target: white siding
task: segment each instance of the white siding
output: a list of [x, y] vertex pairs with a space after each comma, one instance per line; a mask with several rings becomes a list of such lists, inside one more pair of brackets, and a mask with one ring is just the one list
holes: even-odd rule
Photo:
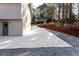
[[21, 19], [21, 4], [19, 3], [0, 3], [0, 19]]
[[9, 30], [9, 36], [17, 36], [22, 35], [22, 21], [18, 21], [20, 20], [16, 21], [9, 21], [9, 27], [8, 32]]
[[[26, 35], [27, 33], [29, 33], [30, 30], [31, 30], [31, 14], [27, 2], [26, 4], [23, 4], [22, 5], [20, 3], [0, 3], [0, 19], [5, 19], [6, 21], [8, 21], [8, 34], [9, 36], [19, 36], [19, 35]], [[0, 22], [0, 35], [2, 35], [2, 28], [4, 28], [2, 27], [2, 23]], [[12, 19], [11, 21], [10, 19]], [[15, 20], [12, 20], [15, 19]], [[6, 19], [7, 19], [7, 20]], [[8, 20], [9, 19], [9, 20]], [[18, 19], [18, 20], [17, 19]]]

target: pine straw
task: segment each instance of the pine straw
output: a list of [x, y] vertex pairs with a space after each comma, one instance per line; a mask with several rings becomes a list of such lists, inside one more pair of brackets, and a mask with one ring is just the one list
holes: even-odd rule
[[66, 24], [62, 27], [57, 25], [58, 24], [42, 24], [38, 26], [41, 27], [49, 29], [60, 32], [64, 32], [63, 33], [75, 36], [79, 37], [79, 23], [75, 23], [71, 24]]

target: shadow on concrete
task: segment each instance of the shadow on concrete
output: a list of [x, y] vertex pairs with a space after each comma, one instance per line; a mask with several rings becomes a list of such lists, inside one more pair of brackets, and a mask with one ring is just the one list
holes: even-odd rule
[[8, 49], [0, 49], [0, 56], [78, 56], [79, 54], [79, 48], [77, 47], [78, 48], [70, 47], [42, 47], [40, 48], [22, 48]]
[[63, 40], [69, 44], [74, 47], [79, 47], [79, 37], [77, 37], [69, 35], [59, 32], [54, 31], [47, 29], [49, 31], [55, 35], [57, 37]]

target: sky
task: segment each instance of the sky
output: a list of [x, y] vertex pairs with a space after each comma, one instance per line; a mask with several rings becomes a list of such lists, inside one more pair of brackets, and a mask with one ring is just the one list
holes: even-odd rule
[[37, 6], [44, 4], [42, 3], [33, 3], [34, 8], [39, 7]]

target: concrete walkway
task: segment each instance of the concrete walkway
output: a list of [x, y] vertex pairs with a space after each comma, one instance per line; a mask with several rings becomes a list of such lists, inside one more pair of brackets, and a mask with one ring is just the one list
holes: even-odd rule
[[24, 55], [28, 56], [26, 55], [32, 56], [36, 55], [34, 56], [42, 55], [43, 57], [43, 55], [47, 56], [50, 55], [48, 56], [55, 55], [53, 56], [59, 55], [57, 56], [62, 55], [62, 56], [64, 55], [68, 56], [66, 55], [79, 55], [79, 38], [72, 36], [67, 35], [59, 32], [49, 30], [42, 28], [36, 27], [38, 26], [33, 26], [32, 29], [32, 31], [28, 32], [27, 35], [22, 37], [23, 36], [16, 36], [18, 37], [14, 36], [10, 37], [12, 36], [3, 36], [5, 37], [0, 36], [0, 55], [5, 55], [5, 56], [9, 55], [13, 56], [14, 54], [14, 56], [19, 55], [24, 56]]

